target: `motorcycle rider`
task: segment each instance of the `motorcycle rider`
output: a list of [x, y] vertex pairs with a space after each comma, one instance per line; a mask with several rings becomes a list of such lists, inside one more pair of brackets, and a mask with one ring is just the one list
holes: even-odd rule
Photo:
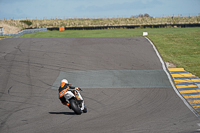
[[83, 91], [82, 90], [81, 88], [71, 86], [70, 82], [69, 84], [68, 81], [66, 79], [62, 79], [61, 82], [59, 89], [58, 88], [59, 94], [59, 98], [62, 104], [65, 105], [67, 105], [70, 109], [69, 103], [67, 101], [66, 93], [67, 91], [71, 91], [75, 96], [79, 104], [81, 104], [81, 110], [85, 113], [87, 112], [87, 108], [84, 106], [84, 102], [82, 96], [81, 96], [79, 91]]

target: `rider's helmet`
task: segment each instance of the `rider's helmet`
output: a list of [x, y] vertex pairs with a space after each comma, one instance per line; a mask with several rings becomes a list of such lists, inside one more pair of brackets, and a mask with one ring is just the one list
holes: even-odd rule
[[68, 84], [68, 81], [66, 79], [62, 79], [61, 82], [60, 86], [62, 87], [60, 88], [64, 87], [65, 84]]
[[63, 82], [67, 84], [68, 84], [68, 81], [66, 79], [62, 79], [61, 82], [62, 83]]

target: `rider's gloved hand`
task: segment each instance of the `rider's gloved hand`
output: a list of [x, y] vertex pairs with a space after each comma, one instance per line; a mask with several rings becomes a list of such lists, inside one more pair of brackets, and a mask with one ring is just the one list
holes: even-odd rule
[[82, 89], [80, 88], [77, 89], [80, 91], [82, 91]]

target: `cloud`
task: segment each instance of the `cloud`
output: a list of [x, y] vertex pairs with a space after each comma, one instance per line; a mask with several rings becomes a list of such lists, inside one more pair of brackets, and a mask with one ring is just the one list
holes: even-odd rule
[[198, 0], [193, 0], [192, 2], [187, 0], [167, 0], [169, 1], [163, 0], [107, 0], [102, 0], [100, 1], [90, 0], [36, 0], [28, 1], [30, 0], [0, 0], [0, 19], [4, 19], [4, 17], [8, 18], [24, 18], [28, 17], [29, 18], [33, 18], [38, 17], [36, 18], [40, 19], [44, 17], [50, 18], [61, 17], [61, 18], [66, 17], [98, 17], [111, 16], [109, 17], [116, 16], [124, 16], [129, 17], [132, 15], [137, 15], [147, 13], [152, 16], [162, 16], [163, 14], [170, 15], [184, 13], [188, 14], [191, 13], [200, 13], [200, 9], [199, 7], [200, 1]]
[[81, 0], [73, 0], [75, 1], [67, 0], [36, 0], [32, 1], [22, 0], [0, 0], [0, 8], [2, 13], [0, 15], [0, 20], [4, 17], [8, 18], [11, 17], [20, 18], [24, 18], [29, 17], [27, 18], [32, 18], [39, 17], [37, 18], [49, 17], [47, 18], [56, 17], [61, 17], [65, 16], [72, 17], [77, 16], [81, 17], [88, 16], [97, 16], [101, 15], [102, 16], [110, 14], [111, 15], [122, 15], [120, 14], [126, 15], [127, 13], [125, 12], [136, 12], [136, 9], [139, 13], [143, 9], [149, 9], [150, 7], [158, 5], [160, 2], [156, 0], [156, 2], [153, 0], [122, 0], [124, 1], [118, 0], [103, 0], [99, 1], [89, 0], [85, 1]]
[[120, 11], [124, 10], [128, 11], [139, 10], [146, 9], [150, 8], [155, 7], [162, 4], [162, 2], [155, 0], [157, 1], [147, 0], [142, 0], [144, 1], [139, 1], [127, 2], [119, 3], [109, 4], [102, 6], [97, 5], [89, 6], [80, 6], [76, 8], [77, 11], [84, 12], [101, 12], [116, 11]]

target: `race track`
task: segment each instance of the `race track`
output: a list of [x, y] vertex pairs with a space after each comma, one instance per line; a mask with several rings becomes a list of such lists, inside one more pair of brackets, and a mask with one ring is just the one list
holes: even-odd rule
[[[122, 38], [13, 38], [0, 40], [0, 123], [0, 133], [61, 133], [65, 132], [76, 133], [147, 133], [179, 133], [190, 133], [195, 132], [199, 128], [197, 124], [199, 120], [177, 95], [172, 87], [166, 74], [162, 69], [162, 65], [152, 46], [146, 38], [142, 37], [126, 37]], [[57, 88], [59, 87], [59, 83], [61, 78], [67, 78], [73, 85], [81, 87], [83, 90], [81, 93], [88, 109], [88, 113], [80, 115], [76, 115], [59, 101]]]

